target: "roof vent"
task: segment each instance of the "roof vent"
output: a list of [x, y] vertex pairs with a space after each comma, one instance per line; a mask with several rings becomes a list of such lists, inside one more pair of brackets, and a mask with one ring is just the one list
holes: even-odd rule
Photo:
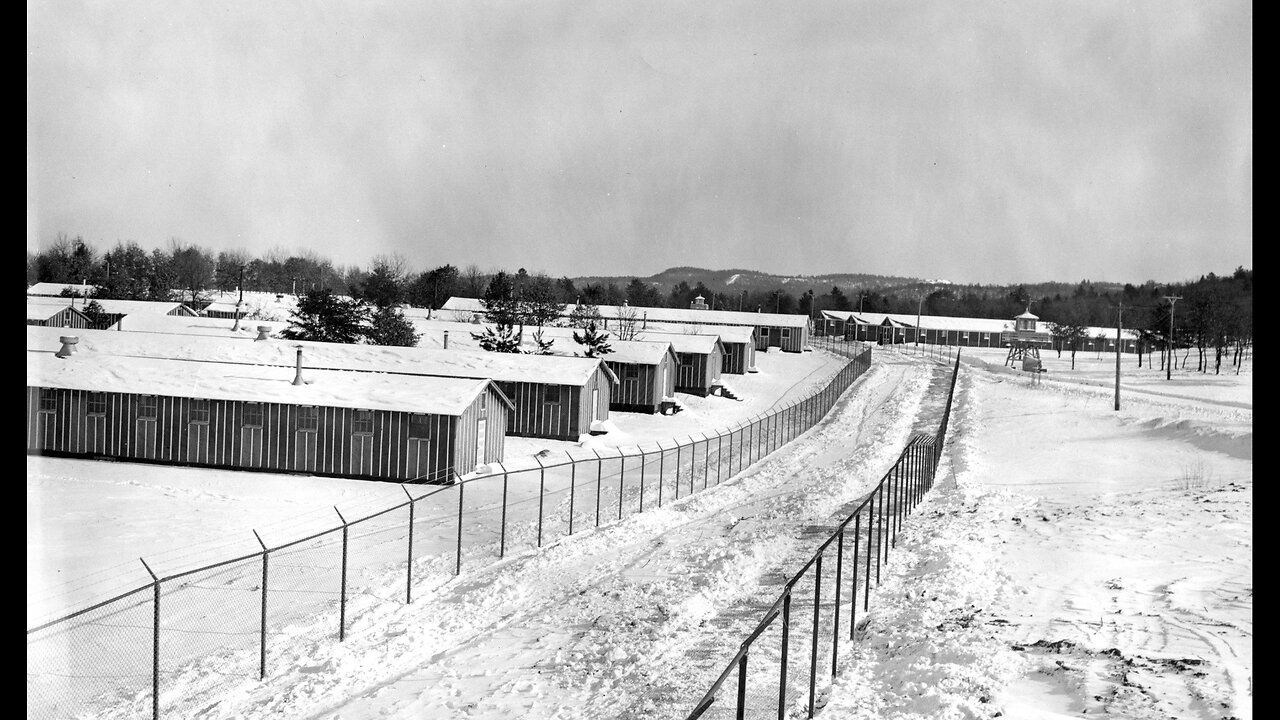
[[255, 337], [255, 341], [267, 340], [270, 339], [270, 326], [260, 325], [256, 327], [259, 334]]
[[296, 386], [305, 384], [302, 375], [302, 355], [303, 345], [296, 345], [297, 352], [296, 367], [296, 373], [292, 384]]
[[55, 353], [55, 357], [65, 358], [77, 352], [76, 345], [78, 342], [78, 336], [62, 336], [58, 338], [62, 344], [61, 348]]

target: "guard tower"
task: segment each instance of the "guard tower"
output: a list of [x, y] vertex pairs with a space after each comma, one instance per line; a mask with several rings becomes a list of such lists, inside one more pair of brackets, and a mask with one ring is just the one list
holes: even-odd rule
[[1009, 351], [1004, 365], [1016, 367], [1016, 361], [1021, 360], [1025, 361], [1029, 358], [1033, 359], [1035, 367], [1040, 365], [1040, 355], [1039, 350], [1041, 346], [1046, 346], [1051, 342], [1049, 333], [1038, 330], [1037, 325], [1038, 317], [1030, 312], [1028, 307], [1025, 312], [1014, 318], [1014, 330], [1005, 336]]

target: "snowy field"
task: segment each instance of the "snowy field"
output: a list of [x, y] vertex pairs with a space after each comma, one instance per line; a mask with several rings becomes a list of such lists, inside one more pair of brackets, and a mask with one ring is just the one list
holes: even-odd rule
[[[1114, 411], [1115, 356], [1056, 357], [1047, 353], [1041, 384], [1003, 365], [1004, 351], [966, 349], [938, 484], [904, 525], [857, 644], [841, 650], [842, 663], [818, 716], [830, 718], [1052, 718], [1111, 716], [1138, 718], [1252, 718], [1252, 363], [1216, 376], [1175, 369], [1172, 379], [1123, 357], [1120, 411]], [[715, 678], [787, 578], [880, 478], [912, 434], [937, 429], [949, 367], [929, 353], [875, 348], [873, 365], [817, 427], [727, 482], [658, 508], [518, 554], [417, 593], [413, 603], [364, 603], [352, 608], [346, 639], [303, 637], [276, 653], [267, 680], [215, 681], [200, 662], [167, 679], [166, 693], [202, 718], [683, 718]], [[256, 551], [255, 529], [270, 543], [333, 522], [333, 506], [350, 515], [404, 500], [396, 485], [278, 476], [28, 457], [28, 619], [48, 612], [48, 605], [147, 583], [140, 556], [161, 574], [217, 557]], [[696, 398], [671, 418], [618, 414], [604, 443], [643, 444], [746, 421], [822, 375], [823, 353], [761, 355], [759, 375], [729, 378], [744, 402]], [[507, 447], [512, 464], [541, 450], [572, 453], [595, 449], [512, 438]], [[150, 703], [126, 700], [98, 717], [150, 717]]]

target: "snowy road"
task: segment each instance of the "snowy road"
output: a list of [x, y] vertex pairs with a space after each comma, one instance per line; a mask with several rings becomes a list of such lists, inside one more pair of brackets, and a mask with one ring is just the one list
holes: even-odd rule
[[[294, 646], [272, 661], [277, 670], [266, 683], [246, 682], [203, 705], [202, 717], [276, 718], [471, 717], [504, 718], [683, 717], [718, 674], [743, 637], [759, 619], [759, 607], [776, 600], [779, 584], [814, 552], [813, 527], [833, 526], [880, 478], [921, 423], [920, 414], [936, 414], [937, 397], [925, 404], [926, 392], [949, 368], [884, 354], [818, 426], [729, 482], [663, 507], [461, 576], [406, 606], [388, 603], [356, 607], [346, 640]], [[202, 683], [198, 667], [170, 684], [173, 695], [197, 694]], [[936, 430], [936, 417], [923, 423]]]

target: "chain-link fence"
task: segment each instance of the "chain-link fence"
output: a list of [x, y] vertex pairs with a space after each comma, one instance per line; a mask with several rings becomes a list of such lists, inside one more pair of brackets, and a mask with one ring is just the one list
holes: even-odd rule
[[820, 698], [827, 694], [837, 672], [840, 649], [857, 640], [859, 603], [864, 614], [869, 608], [872, 585], [879, 585], [882, 565], [887, 561], [903, 521], [932, 486], [946, 434], [959, 366], [958, 355], [953, 369], [942, 419], [935, 435], [915, 435], [873, 490], [821, 545], [808, 562], [786, 583], [779, 597], [740, 646], [727, 666], [687, 717], [723, 719], [813, 717]]
[[731, 427], [683, 440], [604, 451], [553, 461], [538, 460], [538, 467], [500, 471], [443, 485], [405, 484], [406, 501], [363, 518], [346, 518], [335, 508], [335, 528], [272, 548], [258, 538], [262, 551], [194, 570], [152, 579], [150, 584], [31, 629], [27, 632], [27, 717], [38, 720], [91, 715], [111, 707], [114, 717], [186, 717], [199, 711], [185, 688], [198, 670], [204, 688], [212, 671], [225, 691], [267, 677], [278, 658], [298, 653], [300, 645], [344, 639], [352, 616], [376, 603], [412, 603], [414, 591], [436, 587], [467, 568], [484, 567], [511, 553], [518, 553], [658, 507], [726, 481], [817, 424], [855, 380], [870, 368], [871, 348], [852, 342], [822, 345], [848, 359], [832, 376], [815, 381], [812, 394]]

